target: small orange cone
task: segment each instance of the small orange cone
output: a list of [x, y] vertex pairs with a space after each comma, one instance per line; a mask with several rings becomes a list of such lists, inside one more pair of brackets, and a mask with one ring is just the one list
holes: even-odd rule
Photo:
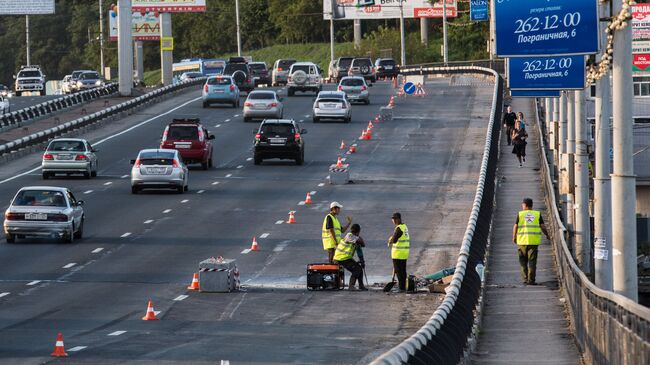
[[351, 145], [349, 149], [349, 153], [356, 153], [356, 145], [354, 144], [352, 145]]
[[192, 290], [199, 290], [199, 284], [198, 273], [194, 273], [193, 276], [192, 282], [191, 283], [187, 288], [187, 289]]
[[289, 214], [289, 220], [287, 222], [288, 224], [292, 224], [296, 223], [295, 216], [295, 211], [290, 211]]
[[381, 120], [380, 117], [381, 116], [376, 116], [375, 119], [375, 123], [379, 122]]
[[359, 138], [359, 139], [364, 140], [368, 139], [366, 137], [366, 130], [364, 130], [366, 129], [362, 130], [362, 133], [360, 137]]
[[250, 250], [251, 251], [260, 251], [258, 244], [256, 240], [256, 237], [253, 237], [252, 244]]
[[338, 168], [342, 168], [343, 166], [342, 160], [340, 156], [337, 158], [336, 167]]
[[371, 120], [370, 122], [369, 120], [368, 127], [367, 126], [368, 130], [372, 129], [374, 126]]
[[345, 143], [342, 139], [340, 146], [340, 150], [341, 150], [345, 149], [346, 145], [345, 147]]
[[152, 320], [160, 320], [156, 317], [153, 306], [152, 301], [149, 301], [148, 304], [146, 315], [141, 319], [147, 321]]
[[306, 204], [308, 205], [313, 203], [312, 202], [311, 194], [308, 192], [306, 196], [305, 203]]
[[361, 139], [366, 140], [371, 140], [372, 138], [371, 131], [369, 130], [365, 130], [363, 134]]
[[51, 356], [56, 357], [66, 357], [69, 355], [65, 352], [62, 333], [59, 332], [57, 336], [55, 347], [54, 351], [51, 354]]

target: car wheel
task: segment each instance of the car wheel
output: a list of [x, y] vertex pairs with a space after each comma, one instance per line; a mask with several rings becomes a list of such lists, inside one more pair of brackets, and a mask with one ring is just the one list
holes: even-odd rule
[[294, 96], [295, 91], [291, 88], [290, 87], [287, 91], [288, 96]]
[[39, 91], [39, 95], [41, 96], [45, 96], [46, 94], [45, 90], [41, 90], [43, 91]]
[[139, 192], [139, 191], [138, 187], [134, 186], [132, 186], [131, 190], [132, 194], [138, 194]]
[[208, 103], [204, 101], [202, 104], [203, 108], [206, 108], [210, 105]]
[[255, 165], [259, 165], [261, 164], [263, 160], [261, 156], [257, 154], [255, 154], [254, 157], [254, 163]]
[[22, 95], [22, 92], [20, 92], [16, 91], [15, 95], [19, 97]]
[[15, 235], [11, 234], [6, 234], [5, 237], [6, 242], [9, 243], [15, 243], [16, 237]]
[[313, 123], [319, 123], [320, 121], [320, 119], [316, 117], [313, 117]]
[[247, 117], [244, 117], [244, 122], [247, 123], [251, 121], [251, 118]]
[[367, 99], [364, 101], [365, 105], [369, 105], [370, 103], [369, 99]]
[[213, 163], [213, 157], [209, 157], [211, 158], [208, 161], [208, 167], [211, 168], [214, 166]]
[[83, 218], [82, 218], [80, 226], [78, 230], [74, 234], [74, 238], [77, 239], [81, 239], [83, 238], [84, 220]]
[[182, 185], [177, 187], [177, 192], [178, 194], [182, 194], [185, 190], [185, 186]]
[[86, 179], [90, 179], [91, 177], [91, 172], [87, 171], [83, 173], [84, 178]]
[[295, 161], [296, 161], [296, 165], [303, 165], [304, 161], [304, 152], [300, 152], [298, 156]]
[[75, 236], [74, 233], [74, 224], [71, 231], [63, 236], [63, 242], [66, 243], [73, 243], [74, 241]]
[[42, 175], [43, 180], [48, 180], [50, 176], [50, 174], [46, 172], [43, 172]]
[[93, 169], [91, 172], [91, 177], [97, 177], [97, 166], [94, 171]]
[[235, 108], [238, 106], [238, 102], [237, 101], [233, 101], [232, 103], [232, 107]]
[[185, 192], [189, 191], [189, 186], [187, 185], [184, 186], [184, 190]]
[[345, 119], [345, 123], [350, 123], [351, 121], [351, 117], [352, 116], [348, 117]]
[[209, 161], [205, 161], [207, 162], [203, 162], [202, 161], [201, 166], [203, 170], [208, 170], [209, 166]]

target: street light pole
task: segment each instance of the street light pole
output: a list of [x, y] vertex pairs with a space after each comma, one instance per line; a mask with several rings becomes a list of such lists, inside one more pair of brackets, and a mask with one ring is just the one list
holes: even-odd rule
[[237, 44], [237, 48], [238, 56], [241, 56], [242, 51], [241, 42], [240, 20], [239, 11], [239, 0], [235, 0], [236, 21], [236, 26]]
[[100, 46], [100, 73], [103, 77], [105, 75], [104, 68], [105, 70], [104, 57], [104, 33], [103, 28], [104, 24], [103, 15], [103, 0], [99, 0], [99, 28], [100, 36], [99, 34]]
[[401, 0], [400, 3], [400, 31], [401, 53], [401, 66], [404, 66], [406, 63], [405, 36], [404, 21], [403, 5], [403, 3]]
[[447, 31], [447, 0], [443, 0], [443, 61], [445, 65], [448, 63], [448, 52]]
[[26, 65], [29, 66], [31, 65], [30, 56], [30, 47], [29, 28], [29, 15], [25, 15], [25, 23], [26, 29], [25, 33], [26, 39]]
[[575, 149], [575, 227], [575, 244], [576, 250], [575, 254], [579, 266], [585, 274], [589, 275], [591, 272], [591, 250], [590, 227], [589, 204], [589, 174], [588, 167], [589, 161], [587, 149], [587, 132], [588, 126], [584, 111], [585, 109], [585, 94], [584, 90], [577, 90], [574, 92], [575, 100], [575, 134], [576, 138]]

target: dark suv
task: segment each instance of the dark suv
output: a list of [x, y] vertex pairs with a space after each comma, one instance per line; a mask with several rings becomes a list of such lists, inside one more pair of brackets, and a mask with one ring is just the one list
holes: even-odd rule
[[336, 60], [336, 62], [334, 66], [334, 76], [336, 79], [337, 83], [341, 81], [341, 80], [344, 76], [348, 76], [348, 72], [352, 63], [354, 59], [354, 57], [341, 57]]
[[399, 68], [393, 58], [379, 58], [375, 60], [376, 78], [391, 78], [396, 77], [399, 72]]
[[185, 164], [200, 163], [203, 170], [207, 170], [208, 168], [213, 166], [213, 148], [211, 140], [215, 139], [214, 135], [210, 135], [208, 131], [200, 123], [200, 119], [196, 118], [188, 118], [184, 119], [175, 119], [166, 127], [161, 141], [160, 148], [167, 149], [174, 149], [178, 150]]
[[255, 165], [261, 164], [264, 159], [274, 158], [287, 159], [294, 159], [297, 165], [302, 165], [304, 161], [304, 142], [302, 135], [308, 132], [304, 129], [300, 129], [298, 125], [294, 120], [284, 119], [267, 119], [262, 122], [259, 129], [255, 130], [254, 155], [254, 161]]
[[245, 92], [249, 92], [253, 90], [255, 86], [252, 77], [251, 72], [247, 63], [246, 59], [242, 57], [231, 57], [228, 62], [224, 70], [223, 74], [232, 76], [234, 80], [240, 91]]
[[265, 62], [249, 62], [249, 68], [251, 72], [255, 88], [256, 86], [263, 84], [269, 86], [271, 85], [271, 76]]

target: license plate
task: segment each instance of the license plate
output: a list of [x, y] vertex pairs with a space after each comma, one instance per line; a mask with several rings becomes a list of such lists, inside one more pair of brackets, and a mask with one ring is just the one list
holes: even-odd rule
[[286, 142], [286, 138], [269, 138], [269, 142], [272, 144], [285, 144]]
[[25, 219], [28, 220], [47, 220], [47, 214], [43, 213], [26, 213], [25, 215]]
[[224, 93], [224, 90], [222, 89], [215, 89], [211, 91], [214, 93]]
[[147, 168], [147, 173], [152, 174], [163, 174], [166, 172], [166, 168], [160, 167], [156, 167], [152, 168]]
[[336, 109], [338, 105], [339, 104], [329, 103], [325, 103], [327, 104], [322, 104], [322, 108], [325, 109]]
[[254, 104], [253, 107], [255, 109], [265, 109], [267, 108], [266, 104]]
[[57, 159], [60, 160], [70, 160], [74, 157], [72, 155], [64, 154], [66, 155], [62, 154], [58, 154], [60, 155], [57, 155]]
[[391, 66], [388, 65], [384, 67], [386, 68], [384, 69], [388, 70], [392, 70], [393, 68], [393, 66]]
[[191, 145], [189, 144], [175, 144], [175, 148], [180, 149], [187, 149], [191, 148]]

